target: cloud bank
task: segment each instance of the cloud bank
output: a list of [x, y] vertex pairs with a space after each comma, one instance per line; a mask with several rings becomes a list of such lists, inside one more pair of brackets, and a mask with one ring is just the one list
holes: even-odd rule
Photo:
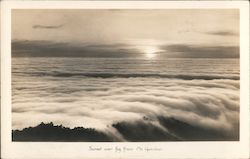
[[174, 45], [167, 45], [162, 47], [162, 49], [163, 49], [170, 53], [169, 54], [170, 57], [193, 58], [239, 58], [239, 47], [237, 46], [202, 46], [190, 45], [180, 44], [176, 44]]
[[240, 100], [239, 92], [240, 88], [239, 69], [239, 59], [160, 59], [154, 60], [150, 59], [118, 58], [50, 58], [12, 58], [12, 125], [13, 129], [21, 129], [27, 127], [36, 126], [42, 122], [46, 123], [51, 122], [57, 125], [61, 125], [72, 128], [80, 126], [87, 128], [92, 128], [120, 141], [140, 141], [145, 140], [149, 141], [158, 140], [238, 140], [239, 134], [239, 114]]
[[[48, 41], [23, 41], [13, 40], [12, 45], [12, 56], [15, 57], [144, 57], [146, 53], [138, 49], [136, 45], [131, 45], [119, 43], [109, 44], [79, 44], [63, 43], [59, 43]], [[178, 44], [169, 44], [167, 45], [160, 45], [159, 47], [161, 51], [156, 52], [159, 58], [239, 58], [239, 46], [206, 46], [200, 45]]]
[[52, 122], [56, 124], [61, 124], [72, 128], [77, 126], [92, 127], [102, 131], [113, 135], [120, 140], [133, 140], [128, 137], [124, 139], [124, 135], [119, 127], [116, 129], [111, 125], [122, 122], [126, 122], [125, 126], [130, 129], [137, 127], [130, 124], [137, 122], [150, 127], [154, 127], [155, 131], [160, 132], [164, 131], [168, 132], [168, 128], [164, 126], [164, 118], [173, 118], [200, 129], [228, 135], [230, 140], [239, 134], [239, 80], [217, 79], [208, 81], [204, 80], [189, 80], [171, 79], [163, 81], [156, 78], [109, 78], [100, 80], [93, 78], [82, 79], [77, 77], [71, 78], [71, 80], [64, 80], [47, 77], [44, 81], [38, 81], [36, 78], [22, 79], [22, 81], [16, 77], [15, 85], [13, 85], [13, 129], [19, 129], [31, 126], [35, 126], [41, 122]]

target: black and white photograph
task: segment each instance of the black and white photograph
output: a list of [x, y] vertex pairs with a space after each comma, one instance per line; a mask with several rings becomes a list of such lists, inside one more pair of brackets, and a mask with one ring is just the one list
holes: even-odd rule
[[13, 9], [12, 14], [12, 39], [11, 43], [12, 59], [12, 141], [74, 141], [78, 142], [99, 141], [133, 142], [142, 141], [234, 141], [239, 140], [239, 30], [239, 9], [202, 9], [130, 10], [126, 9], [72, 10], [45, 10]]

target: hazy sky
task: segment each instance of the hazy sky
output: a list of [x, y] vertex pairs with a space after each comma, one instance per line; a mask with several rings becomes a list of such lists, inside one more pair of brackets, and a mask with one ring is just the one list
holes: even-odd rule
[[[139, 53], [145, 52], [149, 54], [156, 53], [162, 53], [169, 54], [169, 52], [175, 52], [174, 56], [200, 57], [201, 55], [206, 57], [208, 52], [213, 56], [238, 57], [239, 35], [239, 14], [238, 10], [229, 10], [223, 9], [219, 10], [211, 9], [204, 10], [192, 9], [178, 10], [174, 9], [158, 10], [78, 10], [22, 10], [12, 10], [12, 26], [13, 52], [34, 52], [36, 48], [40, 48], [39, 56], [47, 51], [54, 52], [57, 57], [59, 51], [63, 52], [66, 47], [73, 52], [77, 51], [77, 55], [86, 51], [93, 52], [92, 56], [100, 56], [101, 52], [111, 53], [118, 52], [121, 54], [138, 52]], [[204, 48], [204, 54], [193, 52], [202, 52]], [[68, 53], [62, 53], [63, 56]], [[50, 44], [50, 48], [46, 47]], [[42, 40], [44, 42], [37, 42]]]

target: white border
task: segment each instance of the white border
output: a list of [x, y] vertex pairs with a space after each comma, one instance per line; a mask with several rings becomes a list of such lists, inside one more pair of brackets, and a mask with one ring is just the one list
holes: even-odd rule
[[[1, 131], [2, 137], [1, 145], [2, 149], [2, 158], [249, 158], [249, 72], [249, 3], [245, 1], [236, 2], [228, 1], [177, 1], [175, 2], [171, 1], [165, 2], [167, 1], [76, 1], [72, 2], [66, 1], [13, 1], [5, 2], [1, 2], [1, 57], [1, 94], [2, 98], [1, 105], [2, 109], [1, 116], [2, 121], [1, 122], [2, 127]], [[240, 95], [240, 142], [153, 142], [119, 143], [114, 142], [94, 143], [77, 143], [69, 142], [65, 143], [61, 142], [57, 143], [53, 142], [28, 142], [24, 143], [20, 142], [11, 142], [11, 52], [11, 9], [175, 9], [184, 8], [195, 9], [203, 9], [208, 8], [212, 9], [216, 8], [220, 9], [229, 8], [236, 8], [240, 9]], [[139, 146], [144, 147], [152, 147], [161, 148], [163, 151], [144, 152], [123, 152], [119, 153], [109, 152], [95, 152], [89, 151], [89, 146], [115, 147], [116, 146], [121, 147], [126, 146], [135, 148]]]

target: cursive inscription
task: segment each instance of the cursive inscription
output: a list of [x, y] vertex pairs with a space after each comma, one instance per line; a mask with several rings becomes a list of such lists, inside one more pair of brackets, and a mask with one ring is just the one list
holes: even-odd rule
[[135, 152], [147, 152], [162, 151], [162, 148], [158, 147], [138, 146], [134, 147], [124, 146], [111, 146], [107, 147], [101, 146], [89, 146], [89, 151], [96, 151], [101, 152], [99, 151], [108, 152], [122, 153]]

